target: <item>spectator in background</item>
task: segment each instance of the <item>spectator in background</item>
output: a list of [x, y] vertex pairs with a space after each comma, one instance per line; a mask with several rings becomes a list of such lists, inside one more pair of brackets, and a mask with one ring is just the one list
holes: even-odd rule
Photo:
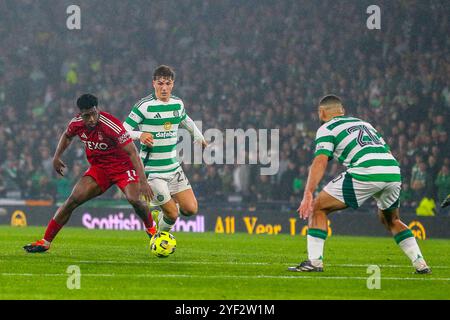
[[196, 192], [196, 196], [198, 199], [202, 199], [204, 200], [206, 199], [205, 194], [207, 194], [208, 191], [205, 184], [205, 180], [202, 179], [201, 175], [197, 172], [195, 172], [190, 180], [190, 182], [194, 190], [195, 188]]
[[280, 200], [289, 200], [290, 196], [294, 193], [293, 184], [294, 186], [294, 180], [297, 174], [296, 167], [295, 163], [292, 161], [288, 161], [287, 168], [283, 174], [282, 174], [277, 194]]
[[273, 193], [273, 189], [269, 179], [269, 176], [265, 175], [260, 175], [256, 185], [252, 186], [252, 190], [255, 196], [257, 201], [269, 201], [274, 200]]
[[[276, 176], [276, 183], [279, 184], [280, 184], [284, 173], [288, 170], [289, 166], [288, 152], [282, 151], [284, 152], [280, 152], [279, 164], [279, 168], [278, 172]], [[289, 149], [289, 144], [287, 146]]]
[[[163, 11], [158, 1], [134, 0], [126, 5], [117, 0], [109, 0], [107, 12], [101, 2], [81, 0], [80, 5], [89, 5], [91, 12], [99, 12], [95, 20], [86, 19], [83, 29], [92, 31], [77, 38], [68, 37], [64, 29], [54, 28], [55, 12], [66, 12], [64, 0], [49, 4], [36, 1], [4, 1], [6, 12], [14, 12], [14, 19], [6, 14], [0, 28], [0, 164], [8, 191], [19, 190], [22, 197], [29, 197], [35, 185], [31, 178], [36, 170], [50, 173], [48, 163], [37, 169], [47, 157], [40, 148], [53, 149], [57, 142], [53, 140], [77, 111], [72, 101], [82, 91], [96, 91], [102, 98], [106, 110], [123, 118], [137, 97], [149, 94], [152, 89], [147, 80], [162, 57], [179, 71], [177, 92], [185, 97], [194, 120], [203, 120], [203, 128], [280, 129], [280, 171], [278, 176], [269, 178], [273, 196], [298, 203], [298, 195], [294, 195], [293, 180], [299, 174], [286, 174], [289, 162], [301, 166], [311, 162], [314, 134], [319, 124], [314, 106], [319, 98], [328, 92], [345, 95], [348, 113], [375, 124], [381, 133], [388, 138], [393, 153], [397, 155], [406, 182], [421, 174], [415, 157], [440, 170], [450, 152], [448, 140], [450, 105], [449, 61], [447, 57], [448, 19], [447, 2], [436, 0], [432, 6], [422, 6], [419, 0], [414, 0], [406, 7], [402, 1], [380, 0], [379, 5], [389, 7], [383, 15], [391, 29], [383, 34], [360, 29], [360, 22], [354, 19], [362, 10], [359, 2], [289, 0], [273, 2], [251, 0], [236, 2], [193, 1], [167, 2]], [[245, 194], [260, 181], [257, 166], [239, 165], [226, 165], [219, 169], [222, 193], [229, 194], [235, 191]], [[85, 163], [83, 144], [79, 143], [67, 152], [67, 168], [72, 168], [76, 162]], [[419, 26], [420, 42], [406, 41], [410, 32], [404, 25]], [[197, 183], [204, 186], [208, 177], [204, 166], [196, 170]], [[437, 188], [434, 184], [437, 172], [428, 173], [427, 189]], [[324, 180], [329, 180], [339, 168], [334, 161]], [[75, 170], [67, 171], [67, 178], [74, 180]], [[129, 20], [140, 21], [138, 26], [130, 27]]]
[[52, 177], [54, 176], [53, 162], [53, 158], [50, 154], [50, 151], [48, 147], [44, 146], [43, 146], [39, 148], [39, 152], [40, 156], [39, 161], [41, 163], [43, 171], [47, 176]]
[[5, 197], [6, 197], [7, 187], [4, 180], [2, 176], [2, 172], [0, 169], [0, 198]]
[[49, 181], [44, 179], [45, 176], [46, 178], [46, 174], [44, 171], [42, 167], [42, 165], [36, 165], [35, 169], [30, 178], [31, 181], [30, 192], [29, 196], [33, 199], [39, 199], [39, 196], [43, 194], [47, 194], [46, 195], [51, 193], [51, 191], [46, 192], [46, 190], [42, 190], [43, 185], [44, 186], [50, 186], [50, 185]]
[[417, 200], [419, 199], [414, 199], [414, 193], [412, 189], [410, 187], [409, 183], [403, 181], [402, 185], [402, 189], [400, 195], [400, 200], [401, 206], [405, 208], [410, 209], [413, 207], [417, 206], [418, 201]]
[[50, 176], [44, 175], [39, 178], [38, 184], [38, 188], [33, 194], [35, 199], [37, 199], [52, 200], [56, 198], [56, 190], [54, 180], [49, 177]]
[[221, 194], [222, 193], [221, 188], [222, 182], [215, 166], [210, 165], [206, 167], [206, 177], [202, 180], [204, 180], [204, 183], [205, 193], [202, 195], [206, 198], [211, 200], [212, 201], [216, 201]]
[[242, 164], [240, 165], [236, 165], [233, 172], [233, 184], [235, 188], [235, 192], [240, 193], [241, 193], [245, 196], [249, 195], [250, 187], [250, 166], [246, 164]]
[[437, 144], [433, 145], [431, 152], [431, 155], [437, 159], [441, 158], [440, 157], [440, 152], [439, 145], [435, 145]]
[[440, 147], [442, 156], [443, 155], [448, 155], [450, 152], [450, 145], [448, 139], [448, 133], [445, 131], [440, 133], [439, 138], [438, 144]]
[[443, 165], [435, 181], [435, 184], [437, 188], [437, 202], [441, 204], [450, 192], [450, 182], [449, 167], [445, 165]]
[[411, 169], [411, 171], [410, 176], [412, 177], [418, 173], [420, 169], [420, 164], [423, 162], [422, 157], [420, 154], [416, 154], [415, 157], [415, 162]]
[[28, 146], [24, 146], [23, 152], [20, 156], [18, 163], [18, 178], [17, 180], [21, 190], [22, 197], [27, 198], [30, 196], [32, 182], [30, 178], [33, 174], [35, 168], [34, 163], [37, 162], [33, 160], [33, 150]]
[[73, 186], [72, 179], [66, 176], [56, 175], [56, 177], [54, 181], [56, 196], [56, 200], [63, 200], [70, 196]]
[[5, 184], [8, 186], [8, 190], [16, 191], [19, 190], [18, 177], [18, 163], [12, 150], [8, 150], [6, 156], [6, 161], [2, 164], [0, 169], [2, 170]]
[[298, 172], [293, 182], [293, 193], [298, 197], [300, 197], [304, 191], [305, 185], [307, 178], [308, 173], [307, 172], [306, 166], [299, 166], [298, 168]]
[[426, 184], [427, 184], [426, 194], [431, 197], [435, 199], [437, 198], [437, 190], [435, 185], [435, 181], [437, 177], [438, 173], [440, 169], [438, 166], [437, 160], [434, 156], [430, 155], [428, 158], [427, 175], [427, 180]]
[[428, 168], [424, 162], [420, 162], [417, 167], [417, 171], [413, 169], [413, 172], [411, 178], [411, 188], [414, 192], [414, 194], [415, 198], [419, 199], [419, 200], [423, 198], [426, 194], [427, 172], [426, 169]]
[[226, 196], [232, 193], [233, 193], [233, 179], [231, 167], [230, 165], [226, 165], [222, 166], [222, 170], [219, 171], [219, 175], [221, 180], [221, 183], [220, 190], [224, 196]]

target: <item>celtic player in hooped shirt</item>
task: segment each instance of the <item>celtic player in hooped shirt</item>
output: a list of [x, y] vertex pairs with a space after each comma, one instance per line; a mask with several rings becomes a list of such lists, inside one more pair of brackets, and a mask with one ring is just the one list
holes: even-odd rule
[[66, 165], [60, 158], [72, 141], [74, 136], [78, 136], [85, 146], [86, 154], [90, 167], [75, 186], [70, 196], [58, 210], [48, 225], [43, 239], [24, 246], [25, 251], [32, 253], [47, 251], [53, 239], [70, 218], [74, 209], [89, 200], [102, 194], [115, 183], [124, 193], [137, 214], [144, 222], [147, 234], [151, 237], [156, 231], [150, 213], [150, 209], [145, 201], [140, 199], [141, 194], [147, 199], [151, 199], [153, 193], [146, 181], [143, 165], [128, 133], [117, 118], [108, 113], [98, 110], [98, 101], [96, 97], [90, 94], [84, 94], [76, 101], [81, 113], [71, 120], [66, 130], [61, 136], [53, 160], [53, 165], [58, 174], [64, 175], [63, 169]]
[[[377, 201], [378, 213], [381, 221], [392, 234], [396, 242], [410, 259], [417, 273], [431, 273], [431, 269], [427, 265], [416, 241], [411, 231], [399, 218], [399, 199], [401, 187], [401, 177], [399, 164], [390, 152], [389, 148], [381, 136], [371, 124], [353, 117], [344, 116], [344, 108], [339, 97], [332, 95], [328, 95], [319, 102], [319, 119], [325, 123], [317, 130], [315, 158], [311, 166], [302, 201], [298, 209], [301, 218], [309, 219], [307, 240], [308, 254], [308, 259], [297, 266], [289, 267], [288, 271], [323, 271], [323, 251], [325, 240], [327, 236], [327, 215], [334, 211], [341, 210], [348, 207], [357, 208], [368, 199], [372, 197]], [[333, 158], [337, 159], [348, 170], [339, 175], [325, 186], [313, 202], [313, 194], [320, 182], [326, 169], [328, 161]]]
[[[155, 195], [151, 202], [151, 206], [158, 206], [162, 207], [162, 212], [153, 211], [156, 224], [158, 231], [170, 231], [180, 214], [187, 216], [195, 215], [198, 210], [198, 204], [190, 184], [177, 159], [177, 149], [176, 151], [178, 127], [182, 126], [187, 129], [194, 138], [194, 143], [201, 143], [205, 148], [207, 144], [202, 134], [186, 113], [183, 101], [179, 98], [171, 94], [174, 85], [175, 75], [170, 67], [163, 65], [155, 69], [153, 76], [153, 83], [154, 93], [140, 100], [133, 108], [123, 124], [134, 140], [141, 140], [141, 158], [144, 164], [149, 183]], [[139, 131], [134, 131], [136, 127]]]

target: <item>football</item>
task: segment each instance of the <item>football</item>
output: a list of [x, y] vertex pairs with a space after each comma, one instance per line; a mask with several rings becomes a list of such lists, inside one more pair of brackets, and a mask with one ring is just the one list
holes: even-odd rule
[[155, 233], [151, 239], [150, 243], [150, 247], [151, 253], [155, 256], [162, 258], [163, 257], [167, 257], [175, 252], [176, 246], [176, 240], [174, 236], [168, 232], [164, 231]]

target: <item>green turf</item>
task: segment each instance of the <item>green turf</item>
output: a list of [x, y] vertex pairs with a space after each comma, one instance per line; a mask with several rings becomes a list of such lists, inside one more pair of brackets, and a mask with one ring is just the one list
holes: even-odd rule
[[[163, 259], [150, 256], [149, 241], [145, 232], [89, 230], [78, 228], [64, 228], [54, 242], [50, 251], [42, 254], [26, 254], [21, 247], [43, 235], [44, 227], [15, 228], [2, 226], [0, 232], [0, 299], [271, 299], [446, 299], [450, 298], [450, 240], [427, 240], [419, 242], [423, 253], [433, 270], [433, 275], [415, 275], [409, 261], [391, 238], [372, 238], [333, 236], [327, 240], [325, 248], [325, 273], [294, 273], [286, 271], [287, 267], [297, 263], [306, 257], [306, 239], [300, 236], [292, 237], [287, 235], [261, 236], [243, 234], [227, 235], [208, 233], [176, 233], [177, 251], [173, 256]], [[368, 290], [367, 285], [367, 265], [378, 265], [381, 269], [381, 289]], [[67, 289], [67, 267], [75, 264], [81, 269], [81, 288], [72, 290]]]

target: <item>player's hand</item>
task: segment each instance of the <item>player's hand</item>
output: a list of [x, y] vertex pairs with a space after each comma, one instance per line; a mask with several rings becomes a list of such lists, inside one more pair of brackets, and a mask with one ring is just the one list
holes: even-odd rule
[[149, 147], [152, 147], [153, 145], [153, 136], [152, 134], [147, 132], [143, 132], [140, 137], [140, 142], [145, 145]]
[[299, 214], [300, 218], [304, 219], [305, 220], [312, 214], [313, 208], [313, 196], [311, 192], [305, 192], [304, 197], [297, 211]]
[[208, 141], [204, 140], [198, 140], [194, 141], [194, 143], [199, 144], [203, 145], [201, 146], [205, 148], [209, 146], [209, 145]]
[[140, 193], [144, 199], [148, 203], [151, 201], [154, 195], [152, 190], [147, 182], [147, 180], [143, 180], [145, 181], [140, 181]]
[[63, 169], [66, 168], [66, 164], [60, 159], [59, 158], [55, 158], [54, 160], [53, 158], [53, 166], [56, 172], [62, 176], [64, 176], [64, 174]]

